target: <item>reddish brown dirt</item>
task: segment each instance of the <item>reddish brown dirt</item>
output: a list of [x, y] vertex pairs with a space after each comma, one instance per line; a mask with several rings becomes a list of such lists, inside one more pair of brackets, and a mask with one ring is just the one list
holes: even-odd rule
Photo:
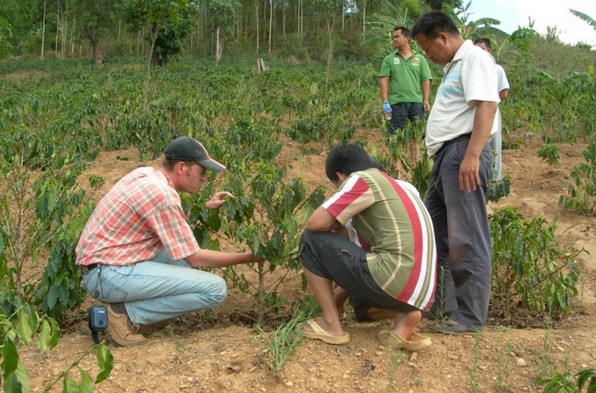
[[[582, 253], [578, 260], [582, 270], [580, 292], [572, 312], [552, 328], [516, 329], [491, 325], [479, 335], [446, 336], [430, 333], [434, 345], [413, 355], [383, 347], [375, 336], [385, 323], [362, 324], [346, 321], [346, 328], [353, 340], [341, 348], [304, 339], [279, 374], [271, 373], [266, 364], [268, 355], [258, 343], [258, 330], [240, 324], [231, 311], [242, 305], [249, 309], [251, 303], [233, 288], [223, 307], [213, 310], [215, 319], [208, 323], [199, 315], [186, 316], [146, 332], [149, 341], [141, 347], [121, 348], [107, 339], [115, 360], [111, 377], [96, 387], [97, 392], [395, 392], [461, 392], [470, 391], [493, 392], [533, 392], [541, 390], [532, 381], [543, 372], [596, 368], [596, 336], [593, 331], [596, 320], [596, 266], [592, 256], [596, 254], [595, 219], [566, 212], [558, 206], [559, 196], [565, 193], [572, 168], [582, 161], [581, 152], [584, 146], [560, 145], [561, 159], [556, 166], [548, 165], [537, 156], [538, 143], [528, 139], [524, 148], [504, 151], [503, 168], [511, 177], [511, 195], [489, 209], [507, 205], [517, 206], [526, 219], [539, 215], [557, 223], [560, 243], [586, 249], [589, 253]], [[85, 319], [81, 317], [66, 328], [58, 346], [53, 351], [40, 353], [33, 348], [24, 348], [20, 354], [29, 371], [32, 391], [39, 391], [92, 345]], [[143, 165], [159, 165], [159, 160], [141, 164], [134, 149], [100, 154], [81, 179], [82, 186], [88, 188], [87, 174], [102, 175], [107, 183], [98, 190], [90, 190], [90, 197], [97, 201], [116, 180], [135, 167]], [[279, 164], [291, 166], [290, 175], [304, 178], [309, 186], [325, 183], [324, 168], [325, 148], [314, 148], [306, 154], [290, 141], [279, 158]], [[283, 295], [292, 301], [302, 296], [300, 276], [293, 275], [283, 289]], [[382, 145], [380, 135], [372, 132], [360, 132], [356, 137], [367, 140], [367, 146]], [[93, 357], [88, 357], [80, 365], [94, 376], [98, 372]], [[77, 370], [71, 372], [71, 378], [78, 379]]]

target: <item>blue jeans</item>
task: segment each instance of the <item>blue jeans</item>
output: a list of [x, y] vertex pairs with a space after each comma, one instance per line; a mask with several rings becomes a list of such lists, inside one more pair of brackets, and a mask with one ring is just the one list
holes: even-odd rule
[[425, 204], [432, 218], [438, 252], [438, 261], [437, 284], [432, 312], [436, 315], [444, 314], [454, 320], [470, 328], [483, 328], [487, 318], [491, 286], [491, 244], [485, 198], [486, 189], [492, 164], [492, 153], [488, 142], [481, 154], [479, 174], [481, 185], [474, 193], [459, 189], [458, 181], [460, 165], [468, 145], [469, 137], [460, 137], [446, 143], [435, 156]]
[[390, 136], [398, 130], [402, 130], [407, 126], [407, 121], [414, 122], [418, 120], [424, 121], [424, 108], [422, 103], [409, 102], [405, 103], [399, 103], [392, 105], [392, 117], [388, 124], [388, 132]]
[[82, 285], [92, 297], [108, 303], [124, 303], [130, 320], [137, 326], [150, 324], [169, 319], [195, 311], [214, 307], [222, 303], [227, 294], [227, 287], [225, 281], [220, 276], [204, 271], [191, 268], [184, 260], [175, 261], [170, 259], [167, 253], [163, 252], [152, 260], [126, 266], [119, 266], [101, 265], [83, 275]]

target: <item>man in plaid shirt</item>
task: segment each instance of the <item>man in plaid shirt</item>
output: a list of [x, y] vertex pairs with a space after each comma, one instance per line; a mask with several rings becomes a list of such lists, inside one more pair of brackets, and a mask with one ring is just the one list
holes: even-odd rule
[[[142, 344], [146, 338], [136, 332], [137, 327], [169, 319], [191, 312], [216, 306], [224, 300], [227, 294], [226, 283], [221, 277], [198, 268], [216, 268], [255, 261], [251, 252], [235, 253], [200, 249], [183, 211], [178, 191], [194, 194], [206, 179], [205, 173], [207, 169], [217, 172], [223, 171], [225, 167], [210, 157], [200, 142], [188, 137], [178, 137], [167, 146], [161, 169], [146, 167], [136, 169], [119, 180], [101, 200], [84, 228], [76, 249], [76, 263], [83, 268], [83, 285], [92, 297], [107, 303], [109, 332], [119, 345], [128, 346]], [[217, 192], [205, 205], [210, 208], [220, 209], [228, 192]]]

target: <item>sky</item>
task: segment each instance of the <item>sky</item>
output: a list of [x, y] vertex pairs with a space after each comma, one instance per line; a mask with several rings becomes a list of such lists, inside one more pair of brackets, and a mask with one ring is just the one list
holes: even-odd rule
[[[584, 13], [596, 21], [596, 0], [472, 0], [471, 5], [467, 12], [469, 12], [468, 21], [473, 21], [485, 17], [491, 17], [502, 22], [496, 27], [508, 33], [514, 32], [519, 26], [528, 27], [528, 16], [534, 20], [534, 28], [540, 35], [546, 35], [548, 27], [557, 26], [557, 34], [561, 42], [572, 45], [582, 42], [592, 45], [592, 49], [596, 49], [596, 29], [581, 19], [570, 13], [569, 8]], [[464, 0], [465, 5], [470, 0]]]

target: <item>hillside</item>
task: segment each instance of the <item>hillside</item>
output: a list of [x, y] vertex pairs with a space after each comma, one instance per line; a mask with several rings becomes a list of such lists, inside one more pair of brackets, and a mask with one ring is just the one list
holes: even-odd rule
[[[596, 338], [593, 327], [596, 322], [596, 267], [593, 256], [596, 252], [596, 230], [593, 219], [563, 211], [558, 205], [559, 196], [565, 191], [571, 169], [582, 161], [580, 145], [558, 145], [561, 154], [560, 163], [552, 167], [536, 156], [541, 141], [530, 138], [522, 148], [504, 151], [503, 170], [511, 175], [511, 194], [497, 204], [490, 204], [491, 210], [507, 205], [516, 206], [527, 219], [541, 214], [550, 222], [557, 221], [560, 242], [587, 249], [578, 259], [582, 271], [580, 293], [570, 314], [548, 327], [514, 329], [492, 324], [480, 335], [446, 336], [430, 333], [434, 344], [422, 352], [410, 354], [385, 348], [377, 341], [376, 334], [384, 323], [359, 324], [352, 321], [348, 312], [346, 326], [352, 337], [349, 345], [335, 347], [304, 339], [279, 375], [272, 374], [266, 363], [269, 355], [259, 344], [259, 334], [231, 311], [245, 300], [236, 290], [230, 290], [230, 296], [223, 305], [211, 313], [188, 315], [163, 326], [145, 329], [149, 342], [140, 347], [122, 348], [108, 341], [115, 362], [111, 377], [96, 387], [97, 392], [385, 392], [451, 392], [482, 391], [539, 392], [533, 383], [535, 377], [555, 371], [577, 371], [583, 368], [596, 368]], [[64, 331], [58, 346], [48, 353], [40, 353], [31, 347], [23, 349], [21, 356], [30, 374], [32, 391], [38, 391], [91, 347], [91, 340], [85, 320], [79, 316]], [[121, 176], [139, 165], [159, 165], [159, 160], [141, 163], [136, 149], [100, 153], [80, 178], [85, 185], [86, 174], [102, 174], [107, 184], [89, 195], [96, 200]], [[291, 143], [287, 143], [279, 157], [279, 164], [289, 167], [291, 175], [304, 178], [310, 188], [325, 181], [323, 165], [326, 153], [323, 148], [311, 149], [307, 155]], [[281, 291], [290, 301], [303, 297], [300, 278], [296, 274]], [[383, 138], [376, 131], [358, 130], [354, 138], [368, 141], [369, 146]], [[89, 357], [80, 366], [95, 375], [98, 369]], [[233, 167], [226, 175], [233, 176]]]

